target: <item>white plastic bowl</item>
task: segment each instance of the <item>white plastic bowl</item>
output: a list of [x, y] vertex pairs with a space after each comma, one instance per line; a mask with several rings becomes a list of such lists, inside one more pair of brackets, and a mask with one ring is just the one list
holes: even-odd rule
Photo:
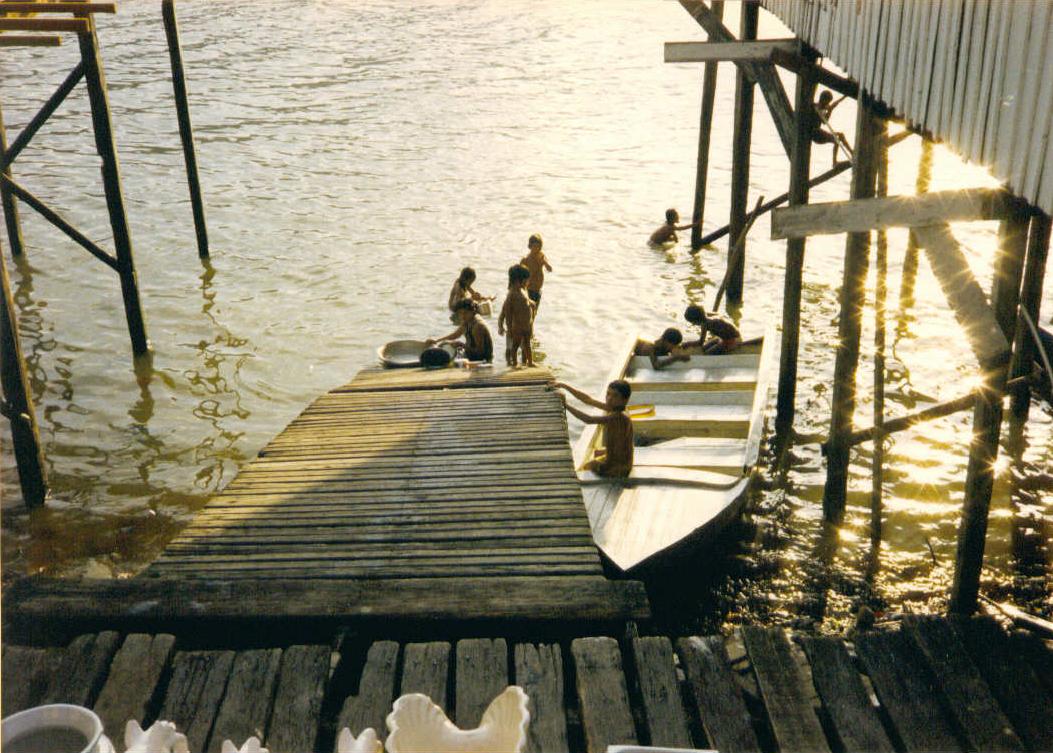
[[49, 728], [64, 728], [75, 732], [86, 740], [86, 746], [78, 749], [64, 748], [35, 748], [35, 753], [104, 753], [100, 742], [103, 736], [103, 725], [98, 716], [87, 708], [69, 704], [52, 704], [28, 709], [4, 718], [0, 724], [0, 745], [6, 750], [14, 750], [13, 746], [21, 739], [35, 732]]

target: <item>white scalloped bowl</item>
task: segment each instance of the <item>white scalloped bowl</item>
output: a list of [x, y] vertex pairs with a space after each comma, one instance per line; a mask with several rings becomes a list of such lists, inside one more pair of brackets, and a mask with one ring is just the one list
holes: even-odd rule
[[519, 686], [509, 686], [493, 700], [484, 713], [479, 727], [469, 730], [461, 730], [448, 719], [444, 711], [423, 694], [407, 694], [396, 700], [386, 720], [389, 732], [385, 747], [388, 753], [521, 753], [525, 746], [530, 718], [527, 693]]

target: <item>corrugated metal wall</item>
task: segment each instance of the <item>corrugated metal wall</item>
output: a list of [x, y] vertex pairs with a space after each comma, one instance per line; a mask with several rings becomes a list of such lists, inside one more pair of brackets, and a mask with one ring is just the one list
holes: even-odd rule
[[1014, 193], [1053, 215], [1053, 0], [762, 0], [762, 5], [878, 99], [967, 158], [984, 165]]

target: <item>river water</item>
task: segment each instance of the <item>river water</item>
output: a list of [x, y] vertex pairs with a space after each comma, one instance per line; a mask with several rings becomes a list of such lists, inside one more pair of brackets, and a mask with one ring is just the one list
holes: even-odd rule
[[[724, 244], [692, 257], [684, 246], [662, 253], [643, 244], [669, 205], [690, 215], [700, 99], [701, 66], [662, 64], [662, 42], [704, 38], [678, 3], [659, 0], [474, 0], [309, 2], [184, 0], [178, 7], [213, 254], [211, 265], [198, 262], [173, 107], [159, 3], [127, 0], [115, 17], [100, 17], [100, 32], [139, 277], [154, 356], [133, 366], [116, 276], [25, 208], [26, 260], [9, 265], [55, 499], [32, 516], [21, 510], [7, 436], [3, 458], [3, 561], [5, 581], [26, 572], [125, 578], [144, 567], [205, 501], [316, 395], [348, 380], [385, 340], [446, 332], [445, 297], [461, 265], [475, 265], [483, 293], [500, 293], [505, 271], [539, 231], [552, 264], [536, 332], [543, 361], [566, 381], [598, 389], [627, 330], [658, 331], [676, 321], [688, 301], [710, 303], [724, 271]], [[817, 446], [829, 419], [843, 235], [810, 241], [805, 276], [797, 445], [788, 474], [764, 479], [738, 542], [684, 564], [677, 577], [650, 586], [662, 619], [686, 626], [816, 621], [829, 631], [844, 628], [862, 600], [881, 612], [941, 609], [952, 573], [971, 417], [967, 412], [900, 434], [888, 445], [885, 534], [875, 572], [867, 572], [870, 447], [854, 453], [847, 520], [838, 531], [820, 524], [824, 468]], [[983, 581], [985, 592], [1049, 615], [1053, 494], [1048, 475], [1053, 457], [1053, 416], [1037, 407], [999, 465]], [[963, 393], [976, 379], [974, 359], [923, 260], [914, 304], [906, 313], [895, 310], [906, 233], [890, 235], [891, 345], [888, 414], [897, 415]], [[111, 241], [83, 87], [78, 89], [15, 164], [15, 177], [103, 245]], [[76, 61], [73, 39], [56, 50], [5, 50], [0, 57], [0, 94], [12, 138]], [[784, 250], [762, 218], [750, 237], [741, 323], [748, 336], [780, 318]], [[734, 72], [722, 65], [712, 150], [706, 229], [727, 221]], [[750, 198], [784, 192], [789, 166], [758, 94]], [[971, 222], [954, 228], [984, 286], [989, 284], [996, 225]], [[994, 185], [988, 174], [938, 147], [932, 189]], [[891, 154], [890, 193], [913, 193], [921, 145], [911, 137]], [[867, 310], [857, 424], [870, 422], [872, 314]], [[813, 191], [815, 201], [846, 198], [848, 174]], [[851, 135], [854, 113], [847, 102], [835, 112], [834, 125]], [[764, 12], [762, 37], [787, 34]], [[816, 172], [828, 166], [828, 146], [815, 154]]]

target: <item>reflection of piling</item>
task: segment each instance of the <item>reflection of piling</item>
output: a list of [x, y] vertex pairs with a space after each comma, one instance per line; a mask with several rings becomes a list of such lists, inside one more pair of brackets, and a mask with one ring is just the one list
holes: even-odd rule
[[[691, 248], [696, 251], [704, 245], [702, 241], [702, 225], [704, 218], [705, 203], [711, 130], [718, 70], [718, 62], [705, 63], [704, 68], [696, 176], [693, 212], [693, 225], [691, 231]], [[712, 0], [711, 11], [719, 21], [723, 16], [723, 0]]]
[[[846, 500], [849, 447], [845, 439], [851, 430], [856, 401], [856, 373], [859, 355], [861, 323], [868, 263], [870, 232], [850, 232], [847, 237], [840, 303], [838, 342], [834, 375], [827, 476], [823, 499], [824, 515], [829, 521], [839, 519], [843, 514]], [[851, 199], [862, 199], [874, 196], [877, 149], [885, 134], [886, 125], [871, 113], [869, 97], [861, 97], [858, 108], [851, 192]]]
[[22, 495], [26, 505], [32, 507], [43, 504], [48, 490], [46, 474], [36, 419], [17, 333], [17, 321], [5, 262], [0, 253], [0, 296], [0, 380], [4, 395], [3, 412], [10, 421], [14, 453], [18, 470]]
[[[1042, 212], [1036, 212], [1031, 220], [1024, 274], [1020, 297], [1020, 306], [1035, 323], [1039, 320], [1039, 310], [1051, 231], [1050, 217]], [[1010, 371], [1011, 378], [1025, 376], [1031, 372], [1036, 353], [1036, 344], [1028, 326], [1025, 322], [1018, 322], [1013, 349], [1014, 356]], [[1027, 420], [1030, 404], [1030, 388], [1027, 384], [1014, 387], [1011, 391], [1011, 410], [1017, 420]], [[1053, 374], [1046, 377], [1053, 378]]]
[[[901, 286], [899, 294], [901, 317], [913, 306], [915, 285], [918, 268], [919, 254], [919, 247], [916, 238], [912, 230], [909, 234], [902, 270]], [[933, 142], [923, 136], [921, 154], [916, 182], [916, 194], [920, 195], [928, 192], [931, 181], [933, 157]]]
[[200, 186], [187, 93], [177, 20], [175, 14], [174, 0], [162, 0], [162, 12], [172, 71], [172, 79], [180, 134], [183, 150], [198, 246], [199, 257], [206, 259], [209, 255], [209, 249], [202, 194]]
[[[729, 238], [738, 240], [746, 223], [749, 177], [749, 167], [755, 83], [741, 66], [736, 71], [736, 87], [732, 157], [731, 201], [729, 224]], [[727, 299], [730, 306], [742, 304], [745, 260], [745, 239], [742, 248], [733, 258], [734, 248], [729, 246]], [[742, 3], [741, 14], [740, 39], [744, 41], [756, 39], [760, 5], [756, 3]]]

